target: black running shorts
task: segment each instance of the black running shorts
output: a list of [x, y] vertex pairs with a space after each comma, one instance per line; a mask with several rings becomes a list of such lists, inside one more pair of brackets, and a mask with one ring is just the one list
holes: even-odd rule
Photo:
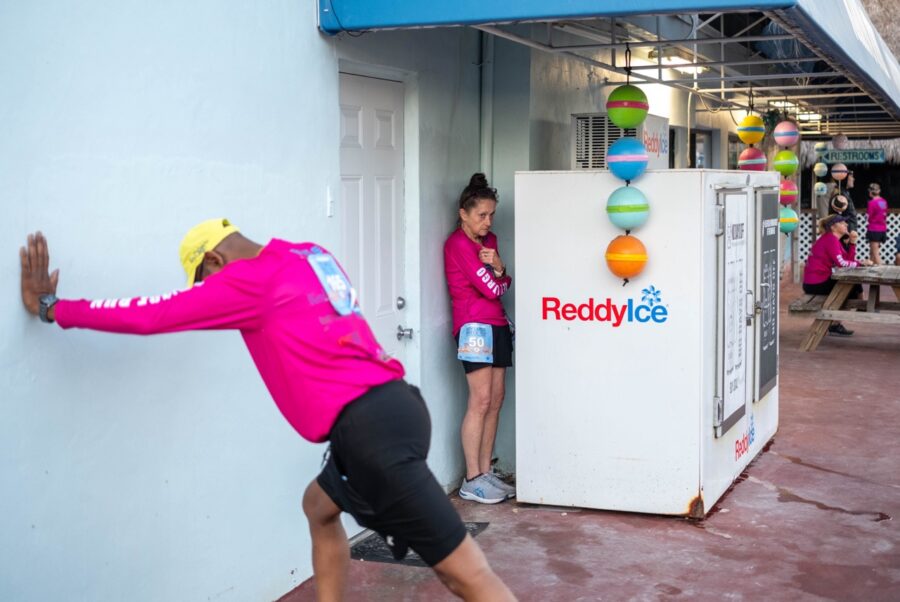
[[350, 513], [361, 526], [377, 531], [389, 546], [397, 559], [405, 557], [407, 546], [415, 550], [430, 567], [447, 557], [464, 539], [466, 530], [459, 516], [426, 464], [430, 442], [431, 426], [428, 411], [418, 389], [400, 379], [373, 388], [344, 408], [330, 432], [330, 453], [317, 482], [341, 510]]
[[[492, 325], [493, 349], [493, 363], [488, 363], [472, 362], [460, 360], [466, 374], [485, 367], [491, 366], [499, 368], [507, 368], [512, 366], [513, 340], [511, 329], [509, 325], [499, 326]], [[455, 338], [457, 345], [457, 349], [459, 346], [459, 332]]]
[[872, 242], [881, 243], [885, 242], [886, 238], [886, 231], [866, 231], [866, 237], [867, 241]]

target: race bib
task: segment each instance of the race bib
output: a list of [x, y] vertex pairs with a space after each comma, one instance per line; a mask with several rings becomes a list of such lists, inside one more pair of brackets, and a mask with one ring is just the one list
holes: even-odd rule
[[461, 328], [459, 336], [458, 359], [475, 363], [493, 363], [493, 345], [492, 326], [478, 323], [467, 323]]
[[315, 249], [307, 257], [309, 263], [325, 292], [333, 308], [342, 316], [346, 316], [352, 313], [361, 313], [357, 295], [355, 290], [330, 254]]

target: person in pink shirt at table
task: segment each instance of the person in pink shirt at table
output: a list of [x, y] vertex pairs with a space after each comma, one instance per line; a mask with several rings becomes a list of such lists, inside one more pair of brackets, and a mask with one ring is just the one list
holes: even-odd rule
[[467, 600], [514, 600], [513, 595], [494, 572], [426, 464], [431, 428], [427, 407], [417, 388], [405, 383], [403, 366], [384, 352], [360, 311], [357, 295], [339, 264], [327, 250], [313, 243], [296, 243], [274, 239], [264, 246], [245, 238], [227, 219], [212, 219], [193, 227], [181, 242], [180, 257], [187, 276], [187, 288], [160, 295], [100, 300], [63, 300], [56, 297], [59, 272], [50, 273], [47, 241], [40, 232], [28, 236], [27, 245], [20, 250], [22, 300], [28, 312], [65, 329], [76, 328], [144, 335], [206, 329], [239, 330], [261, 376], [281, 413], [300, 435], [311, 442], [329, 442], [323, 470], [304, 491], [303, 508], [309, 522], [318, 600], [341, 600], [350, 558], [347, 537], [340, 520], [341, 511], [349, 512], [362, 525], [382, 535], [397, 560], [411, 547], [431, 566], [450, 591]]
[[880, 196], [881, 190], [879, 183], [871, 183], [868, 188], [869, 199], [867, 207], [868, 222], [866, 235], [870, 248], [870, 256], [875, 265], [881, 265], [880, 250], [880, 246], [886, 239], [887, 224], [886, 224], [888, 205], [887, 201]]
[[[815, 295], [829, 295], [837, 282], [831, 277], [833, 269], [843, 267], [856, 267], [862, 265], [873, 265], [870, 260], [856, 261], [855, 256], [856, 245], [851, 243], [847, 252], [840, 241], [848, 234], [847, 218], [841, 215], [830, 215], [822, 221], [823, 232], [813, 245], [805, 265], [802, 286], [805, 293]], [[839, 322], [833, 322], [829, 327], [829, 334], [848, 336], [854, 334]], [[851, 299], [858, 297], [862, 290], [860, 285], [856, 285], [850, 295]]]

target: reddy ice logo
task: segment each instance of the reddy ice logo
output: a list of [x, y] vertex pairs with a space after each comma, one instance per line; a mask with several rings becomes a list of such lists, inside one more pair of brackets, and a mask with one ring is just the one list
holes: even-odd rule
[[661, 292], [652, 285], [641, 291], [640, 301], [630, 297], [624, 303], [615, 303], [609, 296], [604, 300], [597, 300], [592, 297], [581, 303], [566, 302], [557, 297], [542, 297], [542, 320], [597, 322], [608, 322], [615, 328], [626, 322], [651, 323], [665, 323], [668, 318], [668, 307], [662, 304]]

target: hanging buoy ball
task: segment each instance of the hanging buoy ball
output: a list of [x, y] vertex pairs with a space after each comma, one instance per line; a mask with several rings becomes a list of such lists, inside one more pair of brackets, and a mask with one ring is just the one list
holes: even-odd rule
[[642, 143], [633, 137], [624, 137], [613, 143], [607, 150], [607, 163], [612, 173], [621, 179], [628, 181], [634, 180], [646, 170], [649, 157]]
[[819, 155], [824, 154], [828, 150], [828, 146], [826, 142], [822, 141], [815, 143], [814, 148], [816, 154]]
[[787, 177], [795, 173], [798, 167], [798, 159], [795, 153], [789, 150], [782, 150], [775, 155], [773, 163], [774, 168], [783, 176]]
[[800, 139], [800, 133], [797, 124], [792, 121], [788, 121], [787, 120], [779, 123], [775, 128], [773, 134], [776, 144], [783, 147], [788, 147], [796, 145]]
[[816, 176], [820, 178], [826, 176], [828, 172], [828, 166], [822, 162], [818, 162], [813, 166], [813, 171]]
[[624, 186], [615, 190], [608, 199], [606, 209], [610, 221], [616, 226], [624, 230], [633, 230], [643, 225], [649, 217], [649, 204], [644, 194], [634, 186]]
[[831, 175], [834, 180], [839, 182], [844, 180], [848, 176], [849, 171], [845, 164], [841, 163], [835, 163], [831, 168]]
[[751, 114], [743, 118], [737, 129], [740, 140], [746, 144], [754, 144], [759, 142], [763, 139], [765, 132], [765, 127], [762, 118], [756, 115]]
[[783, 205], [787, 206], [793, 203], [798, 197], [798, 186], [792, 180], [783, 179], [780, 185], [779, 198], [779, 202]]
[[823, 182], [817, 182], [814, 186], [814, 193], [818, 196], [824, 196], [827, 192], [827, 185]]
[[798, 215], [795, 210], [789, 207], [783, 207], [780, 209], [779, 220], [779, 225], [781, 233], [789, 233], [793, 231], [797, 228], [799, 220]]
[[833, 148], [840, 150], [846, 148], [849, 142], [848, 137], [844, 134], [838, 134], [832, 138], [832, 144]]
[[633, 85], [627, 84], [618, 87], [613, 90], [607, 100], [606, 107], [609, 120], [622, 129], [633, 128], [643, 122], [647, 115], [649, 108], [647, 96], [641, 89]]
[[749, 147], [740, 154], [738, 161], [738, 166], [740, 170], [759, 171], [765, 171], [767, 162], [764, 152], [757, 148], [753, 147]]
[[605, 253], [605, 258], [610, 271], [618, 277], [626, 279], [636, 276], [644, 269], [647, 259], [646, 249], [641, 241], [632, 235], [620, 235], [611, 241]]

